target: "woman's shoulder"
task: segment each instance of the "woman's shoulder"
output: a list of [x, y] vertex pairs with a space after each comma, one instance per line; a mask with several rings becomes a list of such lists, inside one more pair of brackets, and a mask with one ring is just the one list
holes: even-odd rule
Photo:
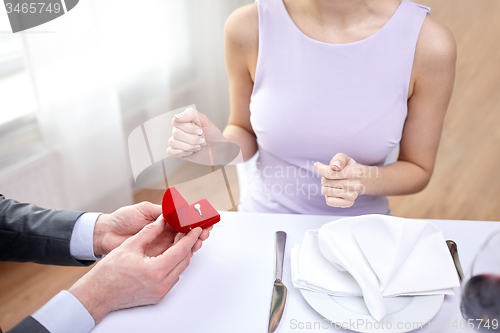
[[224, 29], [227, 42], [234, 44], [240, 47], [250, 47], [258, 45], [258, 30], [259, 26], [258, 17], [258, 10], [257, 3], [253, 3], [236, 9], [227, 19]]
[[415, 63], [424, 66], [427, 70], [440, 68], [444, 65], [452, 63], [455, 63], [457, 51], [456, 41], [452, 32], [447, 26], [430, 15], [427, 15], [421, 28], [416, 47], [415, 54]]

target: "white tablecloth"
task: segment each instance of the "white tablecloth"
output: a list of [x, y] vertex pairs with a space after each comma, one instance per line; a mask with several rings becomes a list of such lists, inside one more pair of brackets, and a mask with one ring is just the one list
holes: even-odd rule
[[[294, 288], [291, 280], [290, 259], [290, 250], [294, 245], [302, 242], [305, 232], [309, 229], [315, 229], [339, 217], [221, 212], [221, 223], [215, 226], [210, 237], [192, 259], [190, 265], [182, 275], [179, 281], [161, 303], [155, 305], [117, 311], [109, 314], [94, 328], [93, 333], [108, 332], [174, 332], [213, 333], [232, 332], [238, 333], [249, 332], [267, 332], [267, 328], [273, 281], [275, 277], [275, 232], [281, 230], [287, 232], [287, 242], [283, 277], [283, 281], [289, 290], [283, 318], [276, 332], [310, 332], [315, 330], [306, 329], [307, 324], [323, 323], [323, 318], [309, 306], [298, 290]], [[467, 269], [480, 246], [491, 232], [500, 229], [500, 222], [432, 220], [442, 231], [445, 239], [452, 239], [457, 243], [463, 270]], [[417, 332], [445, 332], [448, 325], [452, 331], [463, 331], [452, 327], [453, 323], [456, 319], [459, 326], [462, 318], [459, 311], [460, 291], [457, 287], [455, 296], [446, 297], [441, 309], [431, 323]], [[316, 330], [321, 331], [349, 332], [345, 330], [329, 328]], [[304, 329], [299, 329], [302, 323]]]

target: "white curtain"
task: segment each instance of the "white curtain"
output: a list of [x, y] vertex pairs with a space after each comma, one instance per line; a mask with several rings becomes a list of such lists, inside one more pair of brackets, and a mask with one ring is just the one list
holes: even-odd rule
[[181, 106], [196, 103], [200, 111], [206, 113], [218, 126], [223, 127], [227, 121], [228, 109], [227, 81], [224, 68], [222, 37], [224, 21], [234, 9], [252, 1], [246, 0], [147, 0], [143, 1], [121, 0], [81, 0], [75, 8], [61, 17], [23, 34], [28, 69], [34, 85], [38, 106], [37, 119], [46, 145], [57, 157], [55, 165], [60, 182], [60, 192], [65, 208], [88, 210], [109, 211], [132, 202], [134, 184], [125, 140], [131, 130], [152, 117]]

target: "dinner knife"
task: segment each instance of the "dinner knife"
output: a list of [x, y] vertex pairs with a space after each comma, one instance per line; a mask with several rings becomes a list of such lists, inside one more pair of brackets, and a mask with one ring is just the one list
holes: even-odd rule
[[276, 278], [273, 287], [273, 291], [270, 310], [268, 330], [269, 333], [273, 333], [276, 329], [282, 317], [285, 305], [287, 293], [287, 287], [282, 283], [283, 264], [286, 240], [286, 233], [282, 231], [278, 231], [276, 234]]

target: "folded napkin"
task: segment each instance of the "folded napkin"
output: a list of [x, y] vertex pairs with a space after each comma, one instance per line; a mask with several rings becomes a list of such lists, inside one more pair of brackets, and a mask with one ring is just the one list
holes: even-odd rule
[[440, 294], [454, 295], [453, 288], [460, 285], [450, 253], [440, 230], [430, 222], [406, 219], [383, 215], [366, 215], [345, 218], [326, 224], [319, 230], [311, 230], [306, 233], [302, 246], [296, 245], [292, 250], [292, 279], [295, 287], [340, 296], [363, 296], [370, 314], [378, 321], [382, 320], [386, 313], [383, 297]]

